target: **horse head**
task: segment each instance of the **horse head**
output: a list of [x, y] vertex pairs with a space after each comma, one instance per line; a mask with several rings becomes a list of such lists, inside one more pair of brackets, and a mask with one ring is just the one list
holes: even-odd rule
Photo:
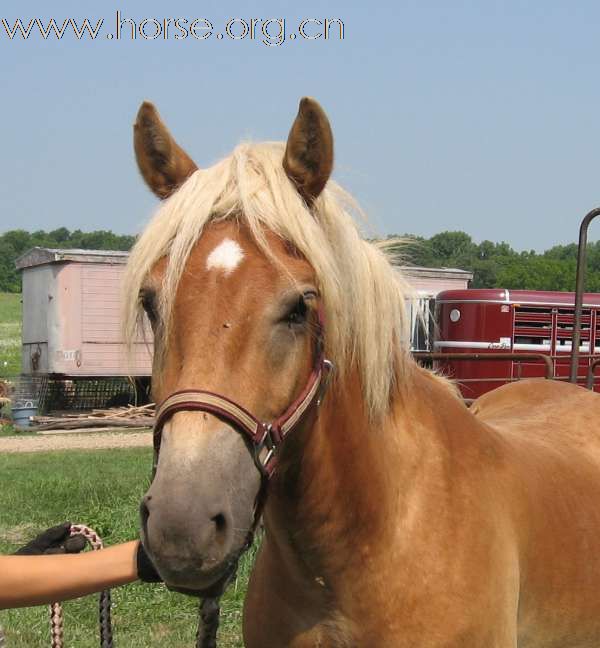
[[[328, 181], [333, 161], [333, 141], [328, 119], [313, 99], [303, 99], [285, 146], [271, 144], [239, 149], [236, 155], [208, 170], [199, 170], [166, 129], [153, 105], [142, 104], [134, 128], [134, 144], [139, 169], [150, 189], [164, 202], [153, 227], [143, 234], [132, 253], [128, 271], [127, 288], [146, 313], [154, 333], [153, 397], [158, 404], [174, 394], [194, 390], [219, 395], [238, 405], [258, 421], [274, 421], [297, 400], [314, 370], [320, 331], [319, 314], [323, 298], [321, 282], [305, 255], [277, 225], [279, 215], [271, 215], [273, 226], [269, 227], [268, 214], [248, 215], [264, 203], [311, 220], [311, 209]], [[266, 479], [255, 459], [256, 446], [219, 408], [176, 408], [161, 422], [155, 476], [141, 504], [143, 544], [166, 583], [175, 588], [206, 591], [226, 579], [251, 535]], [[233, 182], [242, 165], [245, 184]], [[319, 223], [308, 223], [316, 235]]]

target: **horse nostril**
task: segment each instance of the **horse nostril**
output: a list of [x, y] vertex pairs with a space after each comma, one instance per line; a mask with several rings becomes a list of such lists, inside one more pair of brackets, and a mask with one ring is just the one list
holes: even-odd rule
[[147, 524], [150, 513], [148, 503], [152, 498], [152, 496], [148, 495], [142, 499], [142, 501], [140, 505], [140, 509], [141, 525], [144, 532], [148, 531], [147, 530]]
[[214, 523], [217, 537], [221, 536], [225, 534], [227, 529], [227, 521], [225, 515], [219, 513], [211, 518], [211, 521]]

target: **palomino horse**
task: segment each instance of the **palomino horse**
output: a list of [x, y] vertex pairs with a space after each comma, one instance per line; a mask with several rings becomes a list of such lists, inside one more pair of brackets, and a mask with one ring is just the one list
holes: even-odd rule
[[[525, 381], [495, 390], [467, 409], [448, 381], [418, 367], [409, 357], [403, 299], [406, 291], [381, 250], [361, 239], [351, 218], [352, 202], [329, 178], [333, 160], [333, 142], [328, 120], [316, 101], [304, 98], [286, 144], [242, 144], [215, 166], [201, 171], [174, 141], [151, 104], [142, 104], [134, 130], [138, 165], [148, 185], [164, 202], [131, 253], [125, 288], [130, 297], [125, 324], [130, 337], [142, 306], [155, 331], [154, 395], [161, 406], [156, 427], [157, 471], [141, 507], [144, 545], [167, 585], [213, 595], [227, 580], [262, 510], [265, 532], [244, 603], [244, 641], [249, 648], [367, 647], [398, 648], [599, 648], [600, 639], [600, 398], [578, 387], [551, 381]], [[328, 359], [335, 365], [327, 387]]]

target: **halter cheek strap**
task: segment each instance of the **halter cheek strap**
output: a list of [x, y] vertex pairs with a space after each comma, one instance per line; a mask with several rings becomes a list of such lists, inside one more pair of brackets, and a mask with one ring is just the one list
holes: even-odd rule
[[324, 316], [322, 308], [317, 311], [317, 336], [313, 369], [304, 388], [299, 395], [280, 416], [270, 422], [262, 421], [236, 402], [223, 395], [203, 390], [183, 390], [174, 393], [164, 400], [156, 411], [154, 429], [154, 458], [153, 475], [156, 469], [164, 424], [174, 413], [182, 411], [202, 411], [210, 413], [224, 421], [247, 438], [252, 449], [254, 461], [265, 482], [272, 476], [276, 466], [278, 448], [288, 435], [300, 424], [308, 410], [314, 405], [318, 406], [324, 396], [333, 367], [332, 363], [325, 358], [323, 350]]
[[253, 450], [254, 461], [262, 475], [268, 479], [272, 476], [276, 465], [277, 449], [287, 436], [296, 428], [313, 404], [318, 405], [323, 398], [333, 365], [320, 354], [305, 387], [295, 401], [277, 418], [269, 423], [261, 421], [243, 407], [225, 396], [204, 390], [183, 390], [174, 393], [164, 400], [157, 410], [154, 427], [154, 439], [155, 457], [157, 457], [160, 447], [162, 429], [167, 421], [174, 413], [182, 411], [202, 411], [210, 413], [219, 418], [247, 437]]

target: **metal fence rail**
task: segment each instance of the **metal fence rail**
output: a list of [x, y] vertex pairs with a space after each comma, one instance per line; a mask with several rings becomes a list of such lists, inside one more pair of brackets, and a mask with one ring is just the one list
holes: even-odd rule
[[[539, 361], [545, 363], [545, 379], [552, 379], [554, 376], [554, 365], [551, 357], [540, 353], [453, 353], [428, 352], [413, 352], [413, 357], [418, 360], [429, 360], [434, 361], [449, 360], [492, 361], [510, 361], [514, 362]], [[487, 380], [504, 380], [508, 382], [510, 378], [504, 379], [500, 378], [496, 379], [483, 379], [480, 378], [472, 380], [483, 382]]]
[[593, 219], [600, 215], [600, 208], [596, 208], [587, 213], [580, 226], [577, 263], [573, 334], [572, 343], [572, 350], [570, 370], [570, 382], [577, 384], [577, 375], [579, 360], [579, 349], [581, 337], [581, 324], [583, 299], [585, 284], [586, 267], [587, 245], [587, 232], [590, 224]]
[[592, 362], [588, 368], [587, 372], [586, 381], [586, 386], [588, 390], [593, 390], [594, 386], [595, 374], [595, 370], [597, 366], [600, 366], [600, 358], [597, 358]]

